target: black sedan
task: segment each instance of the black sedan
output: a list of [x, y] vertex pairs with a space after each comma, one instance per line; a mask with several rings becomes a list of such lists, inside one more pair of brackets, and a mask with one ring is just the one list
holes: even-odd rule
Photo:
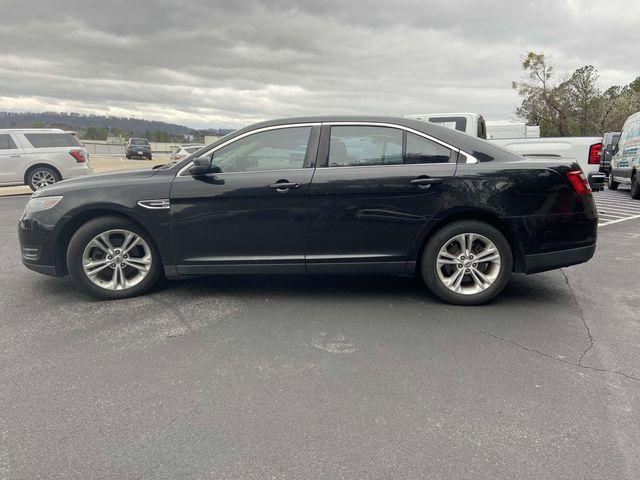
[[163, 275], [172, 279], [207, 274], [310, 273], [380, 273], [421, 277], [434, 294], [447, 302], [469, 305], [484, 303], [500, 293], [512, 272], [533, 273], [585, 262], [593, 256], [596, 244], [597, 213], [588, 183], [578, 165], [554, 160], [528, 159], [484, 141], [443, 127], [411, 119], [388, 117], [314, 117], [269, 121], [241, 129], [200, 150], [178, 163], [154, 170], [105, 174], [61, 182], [35, 192], [18, 224], [23, 263], [32, 270], [56, 276], [70, 275], [79, 287], [100, 298], [121, 298], [144, 293]]

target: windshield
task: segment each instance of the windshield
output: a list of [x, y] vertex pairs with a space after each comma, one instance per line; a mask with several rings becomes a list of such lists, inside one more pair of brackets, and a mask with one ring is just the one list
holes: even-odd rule
[[149, 141], [147, 139], [141, 138], [133, 138], [129, 140], [132, 145], [149, 145]]

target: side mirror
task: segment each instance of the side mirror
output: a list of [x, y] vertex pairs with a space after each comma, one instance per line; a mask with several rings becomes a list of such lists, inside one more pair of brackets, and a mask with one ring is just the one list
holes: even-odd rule
[[212, 172], [212, 158], [209, 156], [202, 156], [204, 157], [199, 157], [193, 160], [193, 166], [189, 169], [189, 173], [193, 176], [200, 176], [205, 175]]

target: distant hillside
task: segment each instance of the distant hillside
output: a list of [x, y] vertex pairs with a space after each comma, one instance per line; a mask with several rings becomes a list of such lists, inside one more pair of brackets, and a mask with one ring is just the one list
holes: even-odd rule
[[232, 129], [211, 129], [197, 130], [181, 125], [164, 122], [131, 118], [70, 113], [45, 112], [41, 113], [29, 112], [24, 113], [12, 112], [0, 112], [0, 128], [16, 128], [41, 127], [60, 128], [79, 131], [81, 138], [100, 140], [105, 139], [107, 135], [122, 136], [144, 136], [161, 141], [171, 141], [183, 138], [187, 135], [198, 137], [205, 135], [223, 135], [232, 131]]

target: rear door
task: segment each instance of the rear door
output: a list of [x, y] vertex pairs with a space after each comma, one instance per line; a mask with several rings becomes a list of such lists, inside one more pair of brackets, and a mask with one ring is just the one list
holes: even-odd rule
[[443, 145], [416, 132], [408, 131], [396, 126], [379, 124], [340, 124], [324, 124], [318, 158], [318, 163], [310, 191], [310, 212], [309, 245], [307, 251], [307, 271], [314, 273], [338, 271], [363, 271], [395, 273], [404, 273], [412, 246], [420, 231], [441, 207], [456, 171], [456, 153]]
[[14, 136], [10, 133], [0, 133], [0, 183], [21, 182], [24, 180], [23, 175], [23, 168], [22, 168], [24, 152], [18, 145]]

